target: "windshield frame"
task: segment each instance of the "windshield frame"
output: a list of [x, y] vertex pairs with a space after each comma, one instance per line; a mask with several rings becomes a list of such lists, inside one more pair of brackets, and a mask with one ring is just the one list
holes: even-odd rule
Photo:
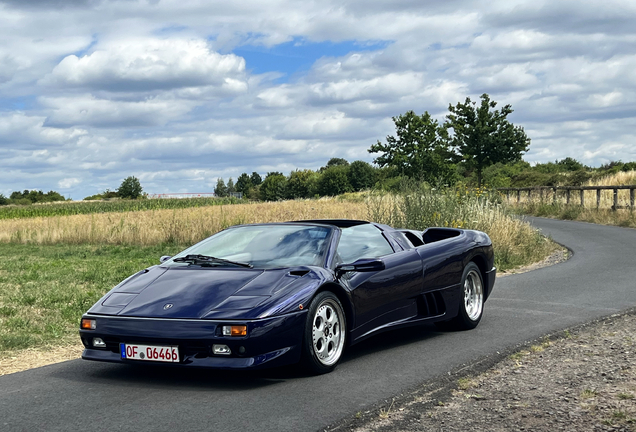
[[[234, 225], [218, 232], [192, 245], [176, 254], [166, 261], [160, 264], [161, 267], [166, 267], [183, 269], [192, 266], [193, 264], [174, 262], [174, 258], [184, 257], [191, 254], [198, 254], [197, 250], [202, 245], [208, 242], [217, 235], [231, 230], [235, 230], [247, 227], [261, 227], [259, 226], [274, 227], [278, 226], [287, 227], [293, 226], [321, 228], [328, 230], [320, 249], [320, 261], [316, 264], [278, 265], [269, 266], [258, 263], [253, 263], [250, 259], [243, 262], [253, 265], [252, 269], [235, 266], [207, 266], [203, 267], [194, 265], [198, 268], [213, 269], [266, 270], [297, 267], [308, 266], [316, 266], [326, 268], [328, 263], [330, 263], [334, 241], [337, 243], [339, 228], [326, 224], [307, 223], [299, 222], [282, 222], [280, 223], [263, 223]], [[218, 258], [232, 259], [219, 256]]]

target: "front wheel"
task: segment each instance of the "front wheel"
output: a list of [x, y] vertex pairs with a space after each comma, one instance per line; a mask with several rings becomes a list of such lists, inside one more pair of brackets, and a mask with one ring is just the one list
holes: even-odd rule
[[313, 299], [308, 312], [303, 341], [303, 349], [302, 364], [310, 371], [317, 374], [323, 374], [332, 371], [340, 360], [344, 349], [346, 338], [346, 318], [341, 304], [336, 295], [328, 291], [323, 291]]

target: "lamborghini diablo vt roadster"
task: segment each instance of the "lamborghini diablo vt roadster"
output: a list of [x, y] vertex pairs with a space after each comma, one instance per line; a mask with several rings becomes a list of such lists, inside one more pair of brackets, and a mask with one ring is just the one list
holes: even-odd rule
[[428, 322], [458, 329], [471, 329], [478, 325], [482, 317], [484, 303], [493, 289], [496, 272], [491, 241], [484, 232], [447, 228], [430, 228], [424, 231], [396, 229], [380, 224], [354, 220], [314, 220], [232, 226], [194, 245], [173, 257], [162, 257], [159, 264], [143, 270], [122, 281], [95, 304], [81, 319], [80, 336], [85, 347], [82, 358], [92, 360], [140, 364], [150, 362], [186, 367], [205, 367], [227, 369], [272, 367], [300, 362], [313, 373], [328, 373], [338, 364], [345, 348], [381, 331]]

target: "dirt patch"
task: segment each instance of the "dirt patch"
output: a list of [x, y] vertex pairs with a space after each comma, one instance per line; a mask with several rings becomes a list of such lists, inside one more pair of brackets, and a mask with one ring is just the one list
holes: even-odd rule
[[515, 274], [523, 273], [534, 270], [554, 265], [568, 260], [572, 255], [571, 251], [564, 247], [561, 246], [557, 249], [546, 258], [542, 261], [525, 266], [518, 267], [510, 270], [498, 272], [497, 277], [504, 277], [508, 275]]
[[364, 413], [358, 413], [354, 418], [332, 428], [332, 430], [375, 431], [555, 431], [636, 431], [636, 335], [636, 310], [561, 333], [559, 338], [547, 338], [514, 353], [480, 374], [456, 376], [445, 385], [425, 386], [411, 394]]
[[0, 376], [60, 362], [76, 359], [80, 357], [84, 346], [78, 340], [76, 344], [57, 347], [47, 347], [28, 349], [12, 352], [4, 352], [0, 357]]

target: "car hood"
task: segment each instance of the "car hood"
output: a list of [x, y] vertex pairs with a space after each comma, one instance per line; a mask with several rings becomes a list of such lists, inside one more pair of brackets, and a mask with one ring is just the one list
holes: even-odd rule
[[245, 317], [253, 315], [247, 311], [253, 311], [275, 299], [279, 299], [295, 282], [312, 272], [308, 269], [267, 269], [240, 269], [228, 267], [212, 268], [175, 267], [171, 268], [156, 266], [131, 276], [113, 289], [90, 309], [88, 313], [99, 314], [156, 318], [176, 318], [187, 319], [200, 318]]

